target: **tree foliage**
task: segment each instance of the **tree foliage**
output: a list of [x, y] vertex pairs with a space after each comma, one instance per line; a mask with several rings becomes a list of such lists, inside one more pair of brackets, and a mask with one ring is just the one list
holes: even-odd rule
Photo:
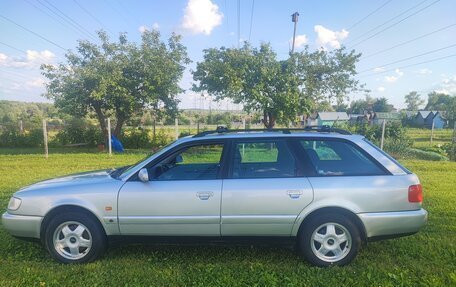
[[182, 90], [178, 84], [189, 61], [185, 48], [180, 42], [180, 37], [174, 34], [169, 38], [167, 43], [162, 42], [158, 31], [144, 31], [140, 44], [129, 42], [125, 34], [121, 34], [117, 42], [111, 42], [106, 33], [102, 31], [98, 33], [101, 44], [93, 43], [85, 40], [79, 42], [75, 52], [66, 53], [66, 63], [62, 63], [57, 66], [45, 65], [41, 67], [43, 74], [49, 79], [46, 96], [54, 101], [57, 107], [74, 116], [84, 116], [91, 112], [95, 114], [105, 135], [108, 131], [104, 120], [108, 117], [115, 117], [115, 124], [114, 135], [119, 135], [123, 124], [137, 111], [148, 108], [174, 113], [177, 111], [178, 95]]
[[301, 52], [292, 54], [287, 60], [280, 61], [269, 44], [262, 44], [259, 48], [255, 48], [246, 43], [241, 49], [227, 48], [213, 48], [204, 50], [204, 60], [198, 63], [196, 69], [193, 73], [193, 77], [196, 82], [192, 90], [199, 92], [206, 92], [217, 100], [230, 99], [235, 103], [242, 104], [247, 112], [257, 111], [263, 113], [263, 123], [268, 128], [272, 128], [277, 121], [286, 124], [295, 120], [296, 115], [311, 112], [317, 104], [324, 101], [333, 102], [345, 98], [348, 93], [362, 88], [353, 77], [356, 73], [355, 65], [361, 56], [353, 52], [346, 53], [344, 49], [340, 49], [329, 52], [321, 50], [310, 53], [307, 48]]
[[422, 100], [420, 95], [416, 91], [412, 91], [405, 95], [405, 102], [407, 106], [407, 110], [412, 111], [417, 111], [422, 104], [424, 104], [424, 100]]
[[384, 97], [376, 99], [372, 106], [372, 110], [375, 112], [390, 112], [394, 109], [393, 105], [392, 105], [388, 103], [388, 99]]

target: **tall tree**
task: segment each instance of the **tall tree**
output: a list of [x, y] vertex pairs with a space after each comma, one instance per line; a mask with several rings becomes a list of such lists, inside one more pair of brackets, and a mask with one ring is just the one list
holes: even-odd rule
[[196, 69], [193, 73], [193, 78], [197, 83], [193, 86], [193, 90], [198, 92], [205, 91], [217, 100], [230, 99], [235, 103], [242, 104], [247, 112], [256, 111], [263, 113], [263, 122], [266, 128], [272, 128], [278, 122], [286, 124], [295, 120], [297, 114], [310, 113], [317, 103], [325, 101], [331, 102], [345, 97], [348, 92], [360, 90], [361, 86], [353, 77], [356, 73], [355, 65], [360, 56], [354, 52], [346, 53], [343, 48], [329, 52], [321, 51], [310, 52], [306, 49], [300, 53], [295, 53], [287, 60], [279, 61], [276, 54], [269, 44], [262, 44], [259, 48], [255, 48], [246, 43], [241, 49], [224, 48], [213, 48], [204, 50], [204, 60], [198, 63]]
[[350, 108], [348, 109], [349, 113], [358, 114], [364, 114], [364, 113], [372, 111], [372, 107], [375, 102], [375, 99], [368, 95], [366, 95], [365, 99], [361, 99], [352, 101], [350, 104]]
[[407, 110], [412, 111], [417, 111], [422, 104], [424, 104], [424, 100], [422, 100], [420, 95], [416, 91], [412, 91], [405, 95], [405, 102], [407, 106]]
[[379, 98], [373, 103], [372, 108], [374, 112], [390, 112], [394, 109], [393, 105], [389, 104], [387, 98], [383, 97], [381, 98]]
[[442, 111], [446, 111], [448, 106], [449, 106], [451, 101], [450, 96], [446, 94], [433, 91], [428, 94], [428, 101], [425, 110]]
[[177, 111], [178, 95], [182, 90], [178, 84], [189, 61], [185, 48], [180, 42], [180, 37], [173, 34], [166, 43], [162, 42], [158, 31], [144, 31], [140, 45], [128, 41], [125, 34], [120, 34], [118, 42], [111, 42], [106, 33], [102, 31], [98, 33], [101, 44], [92, 43], [88, 41], [80, 41], [75, 52], [66, 53], [66, 63], [62, 63], [57, 66], [45, 65], [41, 67], [43, 75], [49, 79], [46, 96], [54, 101], [57, 107], [74, 116], [84, 116], [92, 112], [96, 115], [103, 133], [107, 135], [107, 128], [104, 120], [108, 117], [115, 117], [114, 135], [119, 135], [123, 124], [136, 112], [146, 108], [151, 108], [173, 113]]

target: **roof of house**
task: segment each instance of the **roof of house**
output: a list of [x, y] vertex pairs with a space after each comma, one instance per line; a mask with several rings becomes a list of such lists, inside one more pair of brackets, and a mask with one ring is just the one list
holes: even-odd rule
[[378, 119], [393, 120], [400, 120], [401, 118], [401, 117], [400, 113], [394, 112], [376, 112], [374, 116], [374, 119]]
[[431, 113], [433, 117], [434, 114], [433, 113], [435, 112], [431, 111], [420, 111], [417, 113], [417, 117], [418, 115], [422, 115], [420, 116], [424, 119], [427, 118]]
[[347, 113], [345, 112], [320, 112], [317, 114], [317, 118], [320, 118], [321, 120], [332, 121], [341, 120], [341, 121], [345, 120], [349, 120], [349, 117]]

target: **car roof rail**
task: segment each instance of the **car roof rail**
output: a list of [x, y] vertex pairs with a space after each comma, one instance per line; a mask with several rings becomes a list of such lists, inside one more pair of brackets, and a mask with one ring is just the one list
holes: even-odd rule
[[334, 128], [327, 125], [323, 125], [319, 126], [307, 126], [303, 128], [286, 128], [264, 129], [245, 129], [231, 130], [224, 126], [217, 126], [216, 130], [206, 131], [201, 132], [193, 136], [193, 138], [203, 137], [207, 135], [214, 134], [221, 134], [241, 132], [280, 132], [284, 134], [289, 134], [292, 132], [306, 131], [315, 132], [320, 132], [331, 133], [329, 132], [338, 133], [344, 135], [352, 135], [349, 131], [342, 129], [338, 128]]

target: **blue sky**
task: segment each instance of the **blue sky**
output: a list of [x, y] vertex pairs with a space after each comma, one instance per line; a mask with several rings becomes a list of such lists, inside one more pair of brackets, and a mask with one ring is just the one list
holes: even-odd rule
[[[404, 108], [404, 95], [413, 90], [419, 91], [424, 100], [432, 89], [456, 95], [456, 0], [352, 0], [290, 1], [240, 0], [240, 41], [249, 40], [254, 46], [264, 42], [270, 42], [281, 59], [287, 57], [293, 30], [290, 14], [298, 10], [300, 14], [297, 30], [297, 51], [307, 44], [312, 49], [333, 49], [343, 45], [364, 54], [356, 69], [361, 73], [356, 77], [370, 89], [372, 97], [385, 97], [398, 108]], [[120, 32], [127, 32], [130, 40], [139, 41], [142, 29], [159, 29], [165, 40], [173, 31], [182, 35], [192, 61], [181, 82], [183, 88], [188, 89], [192, 83], [190, 71], [202, 57], [204, 48], [225, 46], [236, 47], [238, 42], [237, 0], [171, 0], [167, 1], [149, 0], [65, 0], [1, 0], [0, 5], [0, 99], [26, 101], [48, 101], [40, 95], [44, 92], [44, 78], [40, 75], [39, 66], [42, 62], [54, 64], [64, 61], [65, 49], [75, 49], [78, 39], [93, 39], [95, 30], [104, 29], [114, 38]], [[204, 100], [190, 91], [181, 95], [181, 108], [208, 107], [210, 100]], [[350, 96], [351, 100], [364, 97], [359, 94]], [[29, 31], [15, 25], [20, 25]]]

